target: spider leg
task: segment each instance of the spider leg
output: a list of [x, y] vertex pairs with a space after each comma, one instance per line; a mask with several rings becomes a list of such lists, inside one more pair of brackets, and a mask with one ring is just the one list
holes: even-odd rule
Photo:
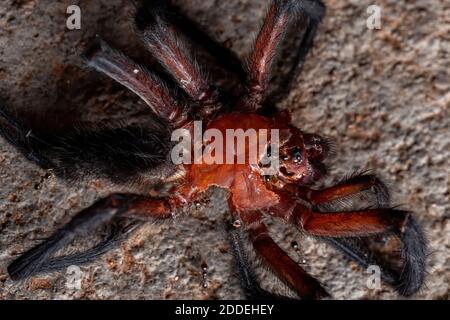
[[[425, 268], [427, 251], [426, 246], [426, 239], [420, 226], [411, 213], [404, 211], [386, 208], [380, 209], [371, 209], [355, 211], [339, 212], [316, 212], [306, 209], [296, 210], [292, 216], [294, 224], [300, 229], [304, 230], [309, 234], [321, 237], [343, 238], [352, 237], [365, 237], [378, 234], [394, 234], [399, 237], [401, 244], [403, 263], [402, 267], [395, 275], [395, 271], [388, 270], [388, 276], [394, 274], [396, 278], [395, 285], [397, 291], [401, 294], [406, 296], [411, 295], [419, 290], [425, 278]], [[364, 252], [343, 241], [341, 243], [334, 241], [336, 245], [340, 245], [342, 250], [351, 250], [346, 253], [357, 258]]]
[[229, 49], [206, 33], [200, 25], [182, 13], [181, 10], [173, 5], [170, 5], [168, 11], [175, 14], [171, 18], [171, 22], [176, 26], [178, 30], [184, 33], [189, 39], [203, 48], [211, 55], [220, 66], [229, 72], [233, 73], [239, 80], [245, 80], [246, 76], [246, 71], [241, 60], [236, 53]]
[[82, 252], [73, 254], [59, 256], [55, 258], [51, 258], [46, 262], [37, 270], [33, 273], [47, 273], [61, 270], [73, 265], [80, 266], [95, 261], [102, 255], [115, 248], [126, 239], [137, 229], [142, 225], [142, 221], [134, 220], [129, 222], [130, 219], [123, 219], [114, 223], [106, 238], [94, 246]]
[[315, 190], [303, 187], [301, 187], [296, 191], [297, 195], [303, 199], [310, 201], [314, 205], [319, 205], [338, 200], [361, 193], [366, 191], [370, 191], [374, 193], [376, 197], [377, 207], [383, 206], [382, 207], [389, 205], [390, 199], [389, 191], [384, 183], [379, 178], [372, 174], [358, 174], [334, 186], [320, 190]]
[[226, 224], [226, 229], [229, 241], [235, 261], [235, 265], [238, 272], [245, 295], [247, 299], [252, 300], [282, 299], [285, 300], [291, 298], [275, 294], [263, 289], [260, 285], [254, 270], [249, 259], [244, 243], [243, 236], [240, 229], [233, 226], [231, 222]]
[[343, 237], [357, 237], [366, 236], [388, 232], [400, 232], [409, 219], [410, 213], [399, 210], [381, 208], [383, 209], [372, 209], [351, 211], [335, 212], [327, 212], [305, 211], [299, 214], [294, 212], [294, 224], [312, 235], [320, 236]]
[[117, 182], [128, 182], [137, 180], [141, 174], [146, 174], [146, 180], [153, 178], [156, 182], [162, 173], [172, 170], [173, 165], [166, 160], [171, 147], [170, 136], [167, 125], [155, 119], [148, 121], [145, 125], [113, 126], [87, 124], [83, 125], [78, 125], [60, 132], [43, 133], [33, 130], [32, 125], [27, 125], [28, 119], [17, 119], [4, 106], [0, 105], [0, 134], [29, 160], [34, 162], [44, 169], [51, 170], [57, 175], [71, 180], [75, 180], [83, 176], [106, 177]]
[[82, 253], [53, 258], [54, 254], [69, 244], [77, 237], [86, 237], [94, 233], [98, 227], [114, 223], [118, 219], [147, 220], [151, 219], [160, 220], [171, 218], [173, 212], [181, 203], [175, 199], [169, 198], [152, 198], [131, 194], [113, 194], [96, 202], [91, 206], [81, 211], [65, 225], [43, 242], [32, 248], [11, 263], [8, 267], [8, 272], [13, 280], [18, 280], [26, 278], [40, 272], [51, 271], [64, 267], [69, 263], [85, 263], [106, 252], [122, 240], [134, 230], [134, 226], [122, 226], [117, 229], [105, 240], [96, 246]]
[[147, 5], [138, 11], [135, 21], [138, 29], [145, 43], [151, 52], [171, 74], [192, 100], [201, 106], [200, 114], [202, 118], [209, 118], [220, 109], [221, 105], [219, 98], [218, 90], [209, 84], [206, 77], [194, 59], [188, 51], [185, 44], [177, 37], [173, 26], [167, 20], [164, 16], [164, 4], [160, 0], [152, 1], [151, 8]]
[[[351, 177], [334, 186], [320, 190], [313, 190], [309, 188], [301, 187], [297, 189], [297, 196], [310, 202], [315, 206], [322, 206], [331, 203], [366, 192], [370, 192], [374, 194], [376, 199], [376, 207], [388, 207], [390, 202], [390, 197], [389, 192], [385, 184], [373, 174], [362, 173]], [[398, 272], [392, 268], [386, 260], [379, 256], [379, 252], [374, 252], [369, 247], [367, 242], [370, 238], [361, 238], [341, 237], [337, 238], [329, 237], [318, 237], [329, 243], [342, 252], [351, 260], [356, 262], [365, 269], [372, 265], [376, 265], [381, 266], [382, 276], [383, 280], [391, 285], [396, 286], [399, 278]]]
[[[375, 265], [380, 267], [382, 280], [394, 287], [398, 287], [400, 275], [399, 271], [394, 269], [390, 263], [381, 257], [380, 257], [378, 253], [374, 253], [370, 248], [365, 240], [369, 240], [369, 238], [353, 238], [349, 237], [345, 238], [319, 237], [318, 238], [330, 244], [340, 251], [349, 259], [359, 264], [364, 270], [371, 266]], [[402, 291], [399, 287], [400, 291]]]
[[[320, 20], [324, 13], [325, 8], [320, 1], [273, 0], [267, 14], [263, 25], [256, 40], [253, 52], [250, 58], [249, 67], [249, 73], [246, 85], [246, 97], [238, 103], [236, 108], [243, 110], [254, 112], [261, 107], [268, 84], [270, 76], [270, 70], [273, 63], [276, 52], [280, 45], [291, 20], [303, 12], [309, 13], [309, 17], [316, 21]], [[316, 28], [311, 26], [307, 35], [310, 39], [305, 40], [309, 46]], [[302, 59], [307, 52], [307, 46], [303, 47], [304, 53], [301, 49], [298, 59]]]
[[29, 160], [34, 162], [44, 169], [50, 169], [52, 165], [48, 158], [42, 154], [40, 146], [42, 143], [41, 139], [37, 138], [31, 130], [27, 130], [24, 125], [17, 120], [3, 105], [0, 105], [0, 135], [4, 138], [19, 151]]
[[105, 74], [123, 85], [135, 93], [148, 104], [155, 114], [169, 123], [176, 128], [182, 125], [186, 121], [187, 116], [181, 103], [175, 99], [162, 80], [145, 68], [136, 63], [122, 53], [112, 48], [104, 41], [99, 39], [84, 53], [84, 59], [88, 65]]
[[293, 260], [279, 247], [269, 235], [267, 228], [262, 219], [261, 213], [257, 212], [244, 212], [239, 215], [247, 228], [249, 234], [249, 238], [254, 248], [258, 254], [269, 267], [282, 281], [296, 292], [301, 299], [318, 299], [328, 296], [328, 294], [318, 281], [311, 276]]
[[[318, 27], [325, 14], [326, 8], [322, 1], [317, 0], [304, 1], [304, 6], [299, 6], [298, 10], [300, 11], [299, 20], [306, 18], [306, 26], [304, 26], [305, 30], [300, 40], [292, 45], [297, 45], [297, 49], [294, 54], [288, 70], [277, 83], [271, 84], [276, 86], [270, 94], [266, 98], [264, 102], [264, 107], [270, 107], [283, 100], [289, 93], [292, 88], [293, 83], [299, 75], [303, 67], [306, 57], [313, 46]], [[294, 25], [286, 36], [290, 36], [293, 32], [298, 33], [298, 25], [296, 22]]]
[[[426, 239], [420, 226], [416, 221], [412, 214], [404, 211], [389, 209], [389, 193], [385, 184], [375, 176], [371, 174], [364, 173], [353, 176], [334, 186], [321, 190], [314, 190], [302, 187], [289, 186], [290, 192], [320, 208], [328, 207], [336, 209], [332, 203], [367, 192], [375, 195], [375, 203], [378, 209], [373, 209], [354, 211], [329, 212], [313, 211], [305, 207], [297, 206], [297, 210], [294, 214], [294, 221], [298, 227], [305, 230], [336, 247], [348, 257], [364, 267], [375, 265], [382, 267], [382, 274], [383, 280], [392, 285], [403, 295], [410, 295], [417, 291], [424, 281], [426, 257]], [[403, 264], [401, 269], [396, 268], [379, 253], [369, 247], [370, 235], [390, 235], [392, 234], [400, 238], [402, 248]], [[285, 213], [279, 210], [278, 215], [289, 220]]]
[[[187, 38], [199, 49], [207, 54], [205, 66], [209, 66], [207, 71], [211, 78], [217, 81], [225, 81], [219, 88], [219, 94], [223, 103], [226, 102], [224, 108], [228, 108], [234, 105], [242, 93], [242, 83], [247, 79], [247, 72], [246, 67], [238, 55], [232, 50], [212, 37], [211, 35], [204, 31], [204, 27], [184, 14], [181, 9], [168, 1], [167, 17], [176, 28], [178, 32], [182, 33]], [[201, 53], [198, 58], [202, 58]], [[211, 67], [210, 63], [214, 64]]]

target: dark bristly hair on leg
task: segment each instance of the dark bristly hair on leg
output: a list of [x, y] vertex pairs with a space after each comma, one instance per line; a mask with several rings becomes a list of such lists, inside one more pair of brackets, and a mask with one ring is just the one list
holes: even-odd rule
[[22, 280], [36, 274], [58, 271], [62, 270], [72, 265], [80, 266], [95, 261], [98, 257], [115, 248], [132, 234], [142, 223], [138, 221], [125, 221], [120, 221], [111, 229], [106, 237], [94, 246], [82, 252], [61, 256], [51, 257], [58, 251], [71, 242], [74, 238], [71, 232], [63, 229], [53, 235], [37, 246], [28, 251], [10, 264], [7, 269], [10, 276], [13, 280]]
[[83, 56], [85, 63], [92, 68], [107, 75], [133, 92], [141, 98], [159, 118], [165, 121], [176, 128], [186, 120], [188, 111], [187, 107], [175, 90], [172, 90], [158, 74], [137, 63], [127, 56], [122, 51], [113, 48], [100, 38], [98, 37], [86, 50]]
[[[49, 237], [39, 244], [27, 251], [12, 262], [7, 269], [9, 274], [13, 280], [20, 280], [31, 276], [36, 273], [59, 270], [73, 263], [82, 264], [90, 262], [95, 258], [106, 252], [124, 240], [139, 226], [140, 222], [135, 220], [120, 216], [130, 210], [129, 203], [135, 200], [143, 199], [146, 197], [130, 194], [115, 194], [99, 200], [91, 206], [84, 209], [77, 214], [66, 224], [60, 228]], [[106, 226], [110, 226], [109, 235], [100, 242], [83, 252], [70, 255], [55, 257], [57, 252], [71, 243], [77, 238], [85, 238], [92, 235], [97, 229]]]
[[[370, 245], [376, 237], [371, 236], [358, 238], [351, 238], [317, 237], [330, 243], [345, 254], [348, 258], [356, 262], [364, 268], [374, 265], [380, 266], [383, 280], [394, 287], [401, 295], [408, 296], [418, 291], [424, 282], [427, 251], [426, 239], [420, 226], [411, 213], [401, 210], [396, 210], [397, 214], [405, 216], [406, 219], [400, 230], [395, 230], [384, 236], [396, 236], [400, 241], [402, 259], [400, 268], [394, 265], [394, 261], [387, 261], [380, 252], [374, 252]], [[389, 189], [386, 184], [369, 170], [358, 171], [345, 177], [334, 186], [353, 184], [362, 184], [370, 182], [370, 188], [363, 189], [356, 193], [327, 203], [322, 203], [318, 206], [320, 210], [329, 210], [334, 211], [360, 209], [361, 203], [361, 196], [368, 203], [369, 207], [384, 208], [391, 208]]]
[[189, 97], [191, 101], [198, 105], [198, 109], [199, 117], [204, 118], [205, 117], [210, 118], [222, 108], [222, 103], [219, 97], [219, 89], [210, 84], [210, 80], [208, 75], [199, 65], [193, 53], [183, 39], [178, 36], [178, 32], [166, 17], [164, 9], [156, 3], [152, 8], [143, 9], [138, 11], [135, 21], [137, 30], [146, 46], [151, 53], [171, 76]]
[[48, 139], [51, 147], [46, 150], [59, 172], [65, 177], [74, 178], [81, 172], [96, 176], [107, 177], [114, 181], [126, 181], [132, 179], [140, 173], [153, 169], [162, 164], [168, 164], [168, 155], [171, 145], [169, 133], [164, 125], [155, 121], [147, 126], [131, 126], [115, 127], [99, 125], [78, 127], [61, 136]]
[[[130, 235], [144, 223], [142, 221], [134, 220], [131, 221], [122, 219], [113, 224], [108, 232], [107, 236], [96, 245], [82, 252], [59, 256], [49, 259], [47, 262], [40, 264], [39, 269], [35, 270], [35, 273], [45, 273], [59, 271], [64, 269], [72, 265], [81, 266], [92, 262], [96, 260], [101, 256], [111, 250], [116, 248], [124, 241], [129, 238]], [[14, 275], [14, 271], [12, 265], [8, 268]]]
[[406, 222], [401, 231], [400, 237], [402, 245], [402, 254], [404, 262], [404, 266], [400, 273], [398, 281], [396, 285], [396, 290], [401, 294], [405, 296], [410, 296], [419, 290], [424, 282], [426, 273], [427, 243], [426, 238], [422, 229], [412, 214], [411, 213], [408, 217]]
[[237, 270], [240, 280], [241, 286], [247, 299], [252, 300], [293, 300], [293, 298], [275, 294], [263, 289], [260, 285], [252, 265], [250, 261], [243, 242], [241, 231], [240, 229], [234, 227], [231, 222], [227, 221], [225, 223], [225, 230], [228, 236], [229, 243], [231, 247], [234, 259], [235, 267]]
[[40, 139], [33, 133], [31, 129], [26, 129], [12, 114], [5, 106], [4, 104], [0, 103], [0, 135], [5, 139], [29, 160], [35, 163], [44, 169], [49, 169], [53, 166], [50, 160], [42, 153], [42, 148], [46, 147], [46, 143]]
[[155, 118], [144, 125], [129, 125], [119, 124], [115, 126], [108, 124], [81, 124], [68, 129], [55, 135], [34, 133], [33, 128], [27, 128], [8, 112], [4, 106], [0, 106], [0, 134], [28, 159], [34, 162], [44, 169], [53, 169], [55, 174], [68, 179], [74, 180], [87, 175], [109, 178], [113, 181], [123, 182], [133, 180], [138, 174], [155, 168], [163, 164], [168, 164], [168, 155], [171, 145], [169, 127], [163, 122]]

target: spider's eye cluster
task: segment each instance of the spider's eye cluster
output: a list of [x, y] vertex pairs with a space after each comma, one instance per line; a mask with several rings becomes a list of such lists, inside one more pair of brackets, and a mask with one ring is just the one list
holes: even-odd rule
[[291, 158], [294, 163], [298, 163], [302, 162], [303, 158], [303, 156], [300, 148], [298, 147], [292, 147], [287, 153], [282, 156], [282, 160], [285, 161], [289, 161]]
[[302, 160], [302, 154], [300, 148], [296, 147], [294, 147], [291, 151], [291, 155], [294, 162], [295, 163], [300, 163]]

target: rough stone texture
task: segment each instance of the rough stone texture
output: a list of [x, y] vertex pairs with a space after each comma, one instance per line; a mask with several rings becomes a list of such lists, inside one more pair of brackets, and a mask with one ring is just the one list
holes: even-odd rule
[[[334, 181], [357, 169], [371, 168], [392, 186], [394, 201], [414, 210], [426, 229], [430, 244], [427, 285], [415, 298], [448, 300], [450, 277], [449, 163], [450, 153], [450, 80], [450, 5], [444, 1], [393, 1], [327, 0], [328, 11], [314, 47], [292, 93], [279, 106], [293, 111], [294, 123], [305, 130], [321, 133], [336, 140], [337, 152], [329, 182]], [[107, 254], [97, 262], [80, 268], [70, 268], [65, 272], [37, 276], [27, 281], [13, 282], [6, 274], [6, 265], [18, 254], [49, 234], [78, 211], [100, 197], [123, 188], [98, 180], [75, 184], [54, 178], [45, 182], [40, 190], [33, 188], [44, 172], [28, 162], [0, 137], [0, 298], [70, 299], [77, 298], [102, 299], [182, 299], [243, 298], [232, 267], [230, 252], [222, 226], [222, 216], [228, 212], [222, 192], [213, 192], [210, 201], [198, 208], [191, 209], [171, 224], [146, 226], [121, 247]], [[147, 109], [135, 96], [105, 77], [85, 68], [78, 55], [95, 34], [99, 34], [140, 61], [152, 63], [133, 33], [132, 17], [133, 7], [126, 0], [62, 1], [4, 0], [0, 6], [0, 95], [8, 105], [23, 111], [39, 114], [45, 108], [54, 115], [65, 114], [60, 124], [76, 120], [118, 119], [145, 116]], [[397, 299], [395, 292], [384, 284], [379, 290], [368, 289], [366, 283], [368, 275], [331, 248], [312, 239], [302, 237], [289, 228], [277, 227], [276, 238], [293, 258], [306, 261], [305, 267], [325, 284], [334, 297], [340, 299]], [[248, 53], [263, 16], [267, 1], [247, 0], [177, 0], [178, 4], [211, 34], [243, 57]], [[82, 29], [76, 32], [65, 29], [66, 7], [78, 2], [82, 9]], [[382, 30], [369, 30], [366, 26], [367, 6], [375, 3], [382, 6]], [[201, 262], [209, 264], [208, 288], [202, 288]], [[302, 258], [289, 245], [294, 239], [300, 243]]]

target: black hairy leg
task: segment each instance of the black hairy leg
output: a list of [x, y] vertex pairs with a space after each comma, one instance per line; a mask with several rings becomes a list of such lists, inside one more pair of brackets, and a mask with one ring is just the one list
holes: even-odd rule
[[181, 126], [186, 121], [187, 117], [185, 106], [168, 87], [164, 82], [157, 74], [138, 64], [132, 60], [123, 53], [111, 47], [103, 40], [98, 39], [84, 52], [84, 61], [91, 67], [107, 75], [138, 95], [152, 110], [156, 115], [168, 123], [174, 128]]
[[124, 241], [138, 228], [142, 225], [142, 221], [131, 221], [128, 219], [117, 219], [117, 221], [113, 221], [109, 224], [106, 236], [101, 241], [90, 248], [80, 252], [76, 253], [58, 256], [52, 256], [56, 251], [64, 249], [65, 242], [70, 243], [69, 233], [72, 231], [79, 233], [81, 228], [70, 228], [66, 227], [51, 236], [42, 243], [28, 251], [8, 266], [8, 272], [14, 280], [20, 280], [36, 274], [60, 271], [72, 265], [80, 266], [94, 261], [107, 252], [118, 247]]
[[221, 107], [218, 89], [210, 85], [207, 77], [181, 39], [176, 34], [176, 30], [165, 16], [165, 5], [159, 1], [154, 1], [152, 7], [145, 6], [139, 10], [135, 19], [136, 25], [146, 46], [152, 54], [164, 67], [172, 76], [177, 83], [188, 95], [193, 102], [199, 105], [199, 111], [201, 119], [211, 118]]
[[[427, 245], [426, 238], [420, 226], [412, 214], [403, 211], [390, 208], [390, 195], [387, 186], [377, 176], [366, 171], [354, 174], [331, 187], [320, 190], [313, 190], [299, 189], [299, 193], [313, 204], [322, 210], [340, 211], [348, 205], [346, 200], [360, 197], [369, 201], [369, 205], [376, 208], [384, 208], [406, 217], [401, 228], [378, 236], [354, 237], [317, 237], [331, 244], [342, 252], [350, 259], [356, 262], [363, 268], [367, 268], [371, 265], [380, 266], [383, 280], [394, 287], [402, 295], [409, 296], [418, 290], [425, 277], [425, 264], [427, 252]], [[395, 237], [400, 241], [400, 261], [387, 260], [382, 253], [375, 250], [373, 244], [381, 236], [386, 238]]]
[[42, 154], [41, 146], [45, 144], [45, 142], [35, 135], [32, 130], [24, 127], [6, 108], [3, 104], [0, 104], [0, 135], [4, 138], [20, 152], [29, 160], [37, 164], [44, 169], [49, 169], [53, 167], [48, 158]]
[[[239, 92], [239, 84], [246, 79], [246, 71], [243, 63], [235, 53], [217, 41], [210, 35], [206, 33], [198, 23], [188, 17], [175, 5], [171, 1], [157, 0], [144, 0], [139, 2], [136, 19], [136, 24], [141, 35], [150, 47], [150, 51], [155, 51], [156, 47], [151, 48], [151, 45], [157, 44], [162, 39], [155, 39], [155, 35], [151, 32], [155, 29], [162, 31], [163, 29], [170, 30], [168, 36], [174, 40], [180, 45], [184, 55], [190, 62], [196, 70], [194, 70], [198, 75], [211, 81], [211, 76], [217, 76], [216, 72], [211, 71], [218, 68], [226, 73], [227, 84], [225, 89], [223, 86], [211, 88], [210, 94], [203, 95], [203, 101], [213, 101], [217, 94], [220, 95], [222, 103], [226, 102], [225, 108], [236, 100]], [[196, 51], [201, 51], [203, 54], [192, 56], [184, 43], [183, 39], [178, 38], [184, 38], [191, 41]], [[199, 58], [202, 65], [201, 71], [197, 68]], [[223, 76], [215, 80], [224, 81]], [[146, 41], [145, 33], [150, 34]], [[175, 36], [174, 32], [181, 35], [182, 37]], [[207, 88], [207, 86], [203, 85], [199, 87]], [[206, 60], [204, 54], [208, 55]], [[171, 48], [165, 47], [166, 50]]]
[[403, 296], [409, 296], [418, 291], [425, 278], [427, 247], [427, 243], [425, 235], [413, 215], [409, 215], [405, 224], [400, 232], [393, 234], [387, 234], [386, 237], [394, 236], [399, 238], [401, 245], [401, 261], [392, 261], [388, 260], [379, 252], [373, 250], [374, 237], [354, 238], [342, 237], [344, 238], [328, 237], [319, 237], [331, 244], [342, 252], [350, 259], [356, 262], [363, 268], [367, 268], [372, 265], [380, 266], [382, 280], [391, 285]]
[[[269, 83], [274, 89], [266, 96], [263, 107], [266, 110], [270, 110], [276, 103], [285, 99], [291, 90], [294, 82], [299, 76], [303, 67], [306, 57], [312, 48], [320, 24], [326, 13], [326, 6], [319, 0], [310, 0], [306, 1], [299, 1], [298, 6], [294, 9], [298, 10], [297, 17], [286, 31], [285, 38], [290, 40], [293, 39], [298, 41], [284, 41], [284, 43], [279, 51], [285, 51], [288, 53], [280, 52], [278, 60], [284, 63], [288, 58], [289, 61], [287, 73], [282, 76], [279, 81]], [[302, 29], [301, 38], [295, 39]], [[294, 45], [295, 50], [292, 53], [292, 45]]]
[[192, 41], [198, 45], [204, 48], [219, 65], [230, 72], [234, 73], [239, 80], [245, 80], [246, 74], [245, 68], [242, 62], [239, 58], [236, 53], [229, 49], [202, 30], [201, 26], [197, 23], [189, 18], [181, 12], [181, 10], [172, 4], [168, 4], [167, 13], [169, 18], [171, 18], [171, 22]]
[[[402, 220], [400, 228], [396, 228], [376, 236], [344, 237], [336, 236], [315, 236], [316, 238], [327, 242], [342, 252], [348, 258], [358, 263], [361, 267], [366, 268], [372, 265], [380, 266], [382, 280], [391, 285], [403, 296], [409, 296], [418, 291], [424, 281], [425, 276], [427, 248], [426, 238], [419, 224], [411, 213], [390, 208], [390, 196], [387, 186], [376, 175], [366, 172], [362, 172], [353, 174], [336, 185], [322, 190], [315, 190], [300, 188], [297, 195], [308, 200], [314, 206], [333, 210], [333, 202], [340, 212], [346, 204], [343, 199], [352, 198], [363, 195], [362, 200], [368, 200], [375, 207], [390, 211], [390, 215], [397, 216]], [[245, 294], [249, 298], [265, 299], [269, 294], [260, 287], [258, 280], [248, 259], [249, 253], [245, 251], [250, 249], [244, 246], [240, 230], [229, 226], [229, 234], [231, 246], [236, 260], [236, 266], [243, 284]], [[399, 257], [387, 256], [373, 247], [381, 236], [385, 238], [398, 237]], [[272, 298], [286, 298], [284, 297], [272, 296]], [[255, 227], [255, 222], [252, 221], [251, 226]], [[335, 233], [330, 229], [329, 233]], [[366, 210], [370, 214], [371, 210]]]
[[235, 268], [240, 279], [243, 291], [246, 298], [250, 300], [272, 300], [274, 299], [289, 300], [293, 298], [278, 295], [270, 292], [262, 288], [256, 274], [249, 257], [249, 253], [245, 247], [242, 231], [239, 226], [237, 227], [228, 221], [225, 224], [225, 229], [227, 233], [229, 242], [233, 255]]
[[272, 68], [281, 45], [286, 34], [291, 24], [297, 20], [302, 15], [308, 19], [309, 23], [304, 40], [301, 44], [291, 71], [291, 75], [286, 80], [285, 86], [289, 84], [296, 75], [298, 64], [301, 64], [312, 45], [315, 33], [318, 25], [325, 13], [325, 6], [319, 1], [312, 0], [302, 1], [287, 1], [279, 0], [277, 1], [272, 1], [262, 27], [255, 42], [254, 49], [248, 64], [248, 76], [245, 89], [246, 95], [237, 105], [237, 109], [255, 111], [262, 107], [266, 98], [265, 94], [268, 88]]
[[[372, 249], [371, 244], [375, 239], [374, 237], [343, 237], [339, 238], [333, 237], [315, 237], [331, 245], [340, 251], [350, 260], [355, 262], [364, 269], [374, 265], [380, 267], [381, 275], [383, 281], [392, 286], [403, 296], [409, 296], [421, 288], [417, 284], [423, 283], [425, 272], [426, 240], [419, 226], [411, 215], [411, 219], [404, 228], [408, 230], [401, 235], [403, 245], [402, 256], [403, 260], [400, 267], [387, 259], [379, 252]], [[249, 260], [249, 249], [244, 245], [241, 232], [231, 225], [227, 227], [231, 249], [235, 260], [235, 267], [238, 273], [244, 293], [247, 299], [257, 300], [272, 299], [293, 299], [289, 297], [277, 295], [262, 289], [251, 262]]]
[[[244, 213], [242, 211], [239, 215], [241, 219], [240, 221], [246, 229], [249, 236], [249, 240], [253, 249], [260, 258], [262, 263], [267, 267], [286, 285], [297, 294], [300, 299], [307, 300], [325, 298], [329, 296], [329, 294], [319, 281], [313, 277], [292, 259], [272, 238], [266, 225], [263, 220], [263, 213], [258, 211], [249, 211]], [[245, 267], [241, 270], [246, 270]]]
[[[25, 279], [36, 273], [60, 270], [73, 263], [82, 264], [89, 262], [106, 252], [128, 237], [140, 224], [134, 220], [143, 221], [157, 221], [171, 218], [173, 212], [179, 204], [176, 200], [161, 198], [151, 198], [133, 194], [114, 194], [99, 200], [91, 206], [78, 213], [65, 225], [41, 243], [27, 251], [8, 266], [8, 272], [13, 280]], [[56, 257], [54, 255], [77, 238], [91, 236], [100, 226], [108, 226], [112, 227], [108, 236], [98, 244], [83, 252], [75, 254]]]
[[0, 106], [0, 134], [14, 146], [28, 159], [46, 170], [51, 169], [56, 175], [67, 179], [74, 180], [84, 176], [105, 177], [116, 182], [122, 182], [140, 180], [140, 176], [144, 174], [148, 177], [152, 177], [156, 182], [166, 171], [169, 175], [172, 170], [168, 155], [171, 145], [169, 127], [158, 119], [153, 119], [144, 125], [126, 125], [120, 124], [116, 126], [103, 124], [79, 124], [60, 132], [56, 134], [40, 133], [26, 126], [13, 116], [4, 106]]
[[[319, 0], [302, 1], [295, 5], [289, 4], [283, 6], [288, 10], [294, 11], [291, 20], [282, 32], [282, 36], [302, 35], [294, 44], [296, 49], [292, 50], [287, 41], [279, 41], [282, 45], [287, 47], [279, 51], [274, 59], [287, 62], [289, 66], [286, 74], [280, 77], [280, 81], [271, 83], [272, 89], [265, 99], [263, 109], [270, 112], [276, 103], [284, 99], [291, 89], [293, 81], [299, 76], [306, 57], [313, 45], [317, 30], [325, 14], [325, 5]], [[182, 13], [180, 9], [169, 1], [157, 0], [144, 0], [139, 2], [137, 19], [139, 29], [152, 24], [160, 28], [163, 21], [168, 21], [175, 26], [178, 32], [182, 33], [192, 41], [206, 50], [216, 61], [224, 69], [241, 82], [246, 80], [248, 68], [233, 51], [227, 48], [208, 34], [194, 21]], [[231, 92], [227, 92], [219, 88], [220, 95], [232, 100], [236, 98]], [[164, 18], [157, 23], [155, 21], [155, 16]]]

